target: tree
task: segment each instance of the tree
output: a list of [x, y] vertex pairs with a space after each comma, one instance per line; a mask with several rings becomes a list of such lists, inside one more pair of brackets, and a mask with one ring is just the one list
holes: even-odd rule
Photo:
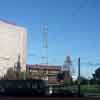
[[65, 80], [63, 85], [66, 87], [67, 86], [68, 86], [72, 85], [72, 81], [70, 80]]
[[80, 76], [80, 80], [81, 84], [88, 84], [88, 82], [89, 80], [82, 76]]
[[61, 80], [64, 80], [64, 74], [60, 72], [57, 74], [57, 79], [59, 83]]
[[[24, 72], [21, 72], [21, 71], [18, 73], [16, 73], [18, 72], [14, 70], [12, 66], [10, 69], [9, 67], [6, 73], [1, 79], [4, 80], [16, 80], [17, 78], [17, 74], [20, 74], [19, 75], [19, 79], [24, 79]], [[25, 72], [25, 74], [26, 74], [26, 73]]]
[[7, 79], [12, 80], [16, 79], [16, 76], [14, 71], [13, 68], [8, 68], [8, 69], [5, 75], [4, 74], [4, 79]]
[[92, 74], [93, 77], [90, 81], [91, 84], [100, 84], [100, 67], [96, 69], [94, 73], [95, 74]]
[[100, 80], [100, 67], [96, 69], [94, 74], [93, 75], [93, 79], [98, 80]]

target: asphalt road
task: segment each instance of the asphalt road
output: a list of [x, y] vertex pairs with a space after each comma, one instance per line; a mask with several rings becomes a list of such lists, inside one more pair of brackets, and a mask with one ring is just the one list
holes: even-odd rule
[[43, 100], [41, 99], [46, 100], [100, 100], [100, 97], [0, 97], [0, 100]]

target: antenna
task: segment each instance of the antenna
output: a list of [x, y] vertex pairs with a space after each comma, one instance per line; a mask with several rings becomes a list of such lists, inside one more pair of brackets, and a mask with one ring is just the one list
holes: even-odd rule
[[42, 59], [42, 64], [47, 64], [48, 66], [48, 24], [43, 24], [43, 46], [42, 44], [43, 48], [43, 52]]

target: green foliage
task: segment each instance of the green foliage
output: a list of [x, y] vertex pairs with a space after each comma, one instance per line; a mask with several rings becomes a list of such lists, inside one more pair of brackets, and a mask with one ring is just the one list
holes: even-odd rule
[[100, 67], [96, 69], [94, 75], [93, 73], [93, 78], [96, 80], [100, 80]]
[[99, 90], [100, 86], [96, 85], [81, 85], [81, 92], [88, 93], [99, 93], [100, 92], [100, 88]]
[[80, 79], [80, 84], [88, 84], [88, 82], [89, 80], [84, 77], [81, 76]]
[[[81, 85], [88, 84], [88, 82], [89, 80], [82, 76], [80, 76], [80, 83]], [[78, 85], [78, 79], [74, 81], [72, 81], [73, 86], [74, 85]]]
[[0, 78], [3, 80], [16, 80], [17, 78], [17, 73], [19, 75], [19, 79], [24, 79], [26, 73], [20, 71], [18, 72], [19, 71], [14, 71], [14, 69], [13, 68], [9, 68], [6, 73], [3, 77]]
[[64, 81], [64, 84], [62, 84], [66, 87], [71, 85], [71, 81]]
[[20, 79], [25, 79], [25, 74], [27, 73], [23, 72], [20, 72]]
[[16, 75], [13, 69], [14, 68], [10, 68], [6, 71], [8, 72], [4, 75], [4, 79], [7, 79], [12, 80], [16, 79]]
[[57, 80], [59, 81], [64, 80], [64, 76], [63, 73], [58, 73], [57, 76]]

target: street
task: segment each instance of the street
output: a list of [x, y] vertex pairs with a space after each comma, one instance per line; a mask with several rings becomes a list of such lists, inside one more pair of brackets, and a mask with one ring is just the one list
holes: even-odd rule
[[0, 100], [42, 100], [40, 99], [47, 100], [100, 100], [100, 97], [1, 97]]

